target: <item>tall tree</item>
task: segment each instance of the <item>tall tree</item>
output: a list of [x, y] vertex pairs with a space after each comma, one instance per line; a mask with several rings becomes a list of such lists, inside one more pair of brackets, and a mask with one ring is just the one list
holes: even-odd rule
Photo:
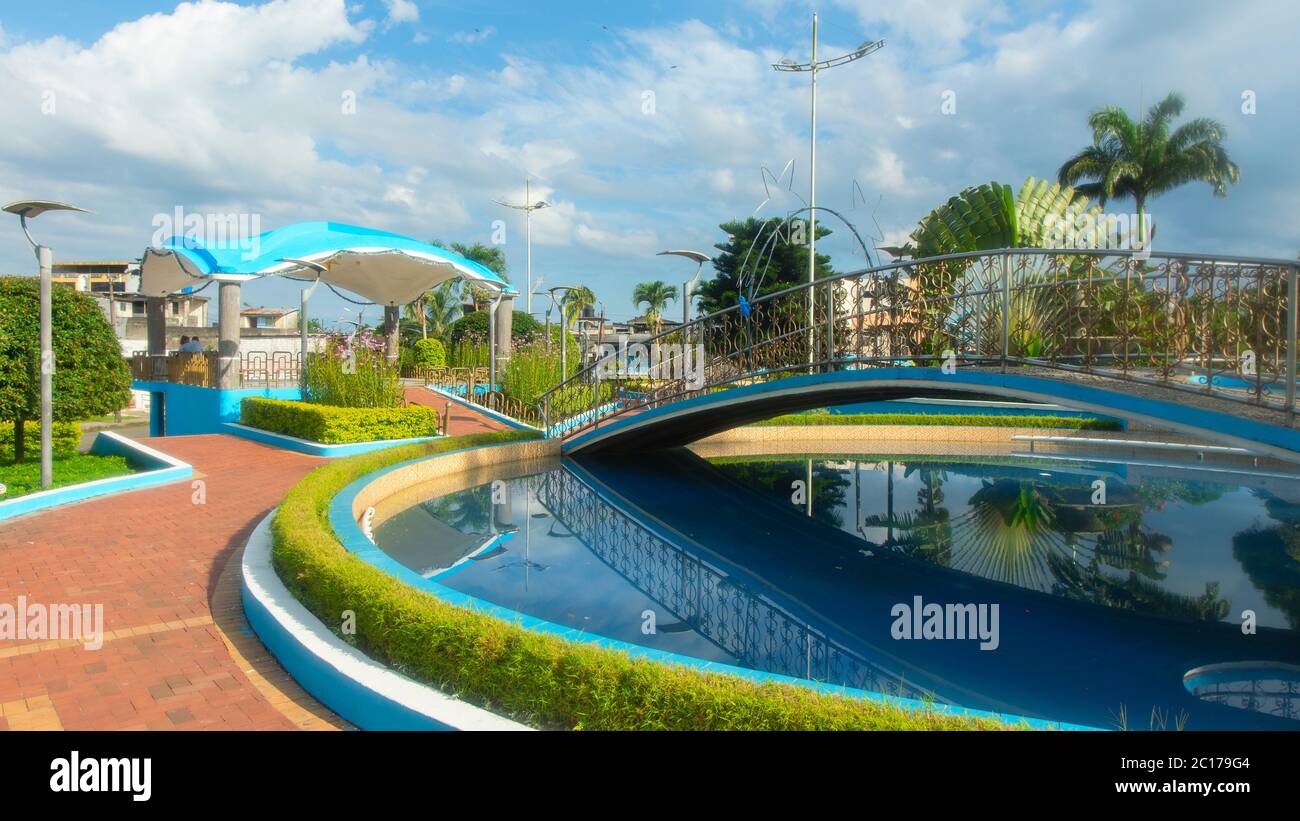
[[562, 306], [566, 324], [571, 327], [575, 324], [585, 308], [595, 305], [596, 299], [594, 292], [588, 286], [578, 286], [567, 291], [562, 299]]
[[1197, 117], [1170, 131], [1171, 122], [1183, 113], [1185, 99], [1178, 93], [1171, 94], [1151, 107], [1142, 121], [1136, 122], [1120, 107], [1110, 106], [1093, 112], [1087, 121], [1093, 133], [1093, 143], [1065, 162], [1058, 171], [1061, 185], [1072, 185], [1081, 195], [1096, 199], [1103, 205], [1113, 197], [1133, 197], [1137, 211], [1139, 241], [1146, 238], [1146, 205], [1148, 200], [1187, 183], [1207, 182], [1217, 197], [1227, 196], [1227, 186], [1239, 180], [1239, 168], [1229, 157], [1223, 144], [1227, 130], [1217, 120]]
[[647, 306], [645, 313], [645, 317], [653, 332], [658, 332], [661, 324], [662, 311], [670, 300], [676, 300], [678, 295], [678, 288], [663, 281], [641, 282], [634, 287], [633, 300], [638, 309], [643, 303]]
[[[431, 244], [444, 248], [482, 265], [495, 273], [508, 283], [510, 281], [507, 262], [503, 250], [500, 246], [485, 245], [479, 241], [469, 244], [454, 242], [447, 244], [440, 240], [434, 239]], [[468, 293], [475, 303], [480, 306], [492, 298], [491, 291], [470, 283]]]
[[[751, 217], [743, 221], [733, 221], [719, 226], [728, 236], [728, 241], [713, 246], [721, 252], [712, 260], [716, 276], [700, 283], [696, 291], [701, 312], [706, 314], [737, 304], [739, 295], [743, 292], [747, 299], [806, 282], [808, 274], [808, 249], [805, 237], [799, 237], [799, 226], [780, 218], [758, 219]], [[818, 253], [815, 277], [820, 278], [833, 274], [829, 256]], [[830, 235], [831, 231], [818, 224], [817, 240]]]
[[[114, 331], [92, 297], [58, 285], [52, 291], [52, 336], [55, 365], [53, 388], [53, 418], [57, 421], [75, 421], [120, 410], [129, 401], [130, 373]], [[38, 283], [35, 277], [0, 276], [0, 420], [15, 422], [15, 459], [20, 462], [24, 457], [24, 421], [39, 419], [40, 407], [39, 298]]]

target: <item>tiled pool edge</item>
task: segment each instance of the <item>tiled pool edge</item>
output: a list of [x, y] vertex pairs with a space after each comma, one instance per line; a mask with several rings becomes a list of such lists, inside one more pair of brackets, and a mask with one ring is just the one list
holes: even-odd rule
[[190, 465], [166, 454], [111, 431], [99, 431], [89, 452], [98, 455], [121, 455], [134, 465], [144, 464], [146, 468], [138, 472], [36, 492], [0, 502], [0, 521], [90, 499], [164, 484], [193, 477], [193, 470]]
[[632, 656], [700, 670], [734, 675], [754, 681], [787, 683], [824, 692], [858, 697], [915, 711], [926, 710], [952, 715], [994, 719], [1034, 729], [1092, 730], [1099, 728], [944, 705], [932, 704], [885, 694], [816, 682], [707, 661], [607, 638], [533, 617], [454, 590], [420, 576], [384, 554], [361, 530], [356, 517], [364, 495], [382, 481], [404, 485], [404, 478], [399, 472], [409, 472], [418, 465], [425, 471], [444, 461], [464, 457], [471, 452], [488, 457], [491, 463], [502, 464], [530, 458], [530, 449], [535, 450], [543, 443], [532, 441], [463, 449], [398, 463], [358, 478], [348, 485], [331, 500], [328, 512], [330, 523], [343, 546], [363, 560], [406, 584], [434, 595], [448, 603], [492, 615], [523, 627], [567, 639], [625, 652]]
[[274, 510], [260, 521], [247, 542], [241, 561], [240, 590], [245, 616], [257, 637], [299, 685], [341, 717], [360, 728], [370, 730], [526, 730], [530, 728], [454, 698], [393, 671], [341, 640], [290, 594], [271, 564], [270, 524], [275, 514]]

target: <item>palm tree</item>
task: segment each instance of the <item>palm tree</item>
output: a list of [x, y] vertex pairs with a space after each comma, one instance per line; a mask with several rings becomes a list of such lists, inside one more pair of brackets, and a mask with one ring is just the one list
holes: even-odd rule
[[635, 306], [639, 307], [642, 303], [646, 303], [645, 318], [655, 332], [659, 330], [662, 310], [666, 307], [668, 300], [677, 300], [677, 288], [663, 281], [655, 281], [637, 284], [634, 289], [633, 298]]
[[1197, 117], [1170, 132], [1171, 121], [1182, 114], [1185, 99], [1178, 93], [1172, 93], [1150, 108], [1144, 121], [1136, 122], [1122, 109], [1112, 105], [1093, 112], [1087, 121], [1093, 132], [1093, 144], [1066, 161], [1059, 170], [1060, 185], [1073, 185], [1079, 194], [1098, 200], [1103, 205], [1112, 197], [1133, 197], [1137, 209], [1139, 242], [1145, 241], [1145, 208], [1147, 200], [1187, 183], [1201, 181], [1209, 183], [1215, 196], [1226, 196], [1228, 184], [1235, 184], [1239, 178], [1239, 168], [1229, 157], [1223, 145], [1227, 130], [1217, 120]]
[[[431, 241], [433, 245], [450, 250], [469, 260], [479, 263], [501, 277], [504, 281], [509, 282], [508, 267], [503, 249], [498, 246], [492, 246], [477, 242], [469, 245], [457, 242], [445, 243], [441, 240], [436, 239]], [[479, 307], [492, 300], [492, 292], [479, 286], [468, 285], [468, 294]]]
[[571, 327], [575, 324], [584, 309], [595, 304], [596, 297], [593, 291], [587, 286], [578, 286], [568, 290], [561, 301], [566, 324]]

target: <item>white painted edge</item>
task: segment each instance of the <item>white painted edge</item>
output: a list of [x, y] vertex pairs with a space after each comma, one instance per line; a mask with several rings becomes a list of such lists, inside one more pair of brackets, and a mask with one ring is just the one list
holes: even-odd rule
[[399, 674], [344, 642], [328, 629], [286, 589], [272, 566], [270, 524], [275, 514], [273, 509], [255, 528], [246, 545], [241, 562], [241, 574], [246, 594], [255, 598], [284, 629], [309, 652], [344, 676], [386, 699], [459, 730], [528, 730], [532, 728], [460, 700]]
[[[118, 483], [132, 476], [145, 476], [171, 470], [176, 468], [192, 470], [192, 466], [175, 458], [133, 440], [110, 431], [98, 431], [97, 436], [108, 436], [122, 443], [127, 447], [164, 461], [169, 467], [161, 467], [135, 473], [108, 477], [96, 480], [39, 491], [8, 499], [0, 499], [0, 507], [21, 501], [25, 503], [72, 491]], [[101, 497], [106, 494], [69, 500], [68, 505]], [[144, 489], [150, 486], [122, 488], [121, 492]], [[30, 513], [38, 513], [53, 507], [33, 509]]]
[[1123, 439], [1112, 439], [1100, 437], [1079, 437], [1055, 435], [1038, 435], [1016, 434], [1011, 436], [1012, 440], [1019, 441], [1084, 444], [1120, 447], [1134, 447], [1152, 449], [1181, 450], [1200, 450], [1211, 452], [1249, 454], [1254, 453], [1245, 448], [1195, 443], [1166, 442], [1160, 441]]
[[180, 460], [154, 448], [109, 430], [97, 431], [97, 436], [105, 436], [120, 443], [129, 448], [157, 459], [173, 467], [179, 467], [186, 468], [191, 466]]

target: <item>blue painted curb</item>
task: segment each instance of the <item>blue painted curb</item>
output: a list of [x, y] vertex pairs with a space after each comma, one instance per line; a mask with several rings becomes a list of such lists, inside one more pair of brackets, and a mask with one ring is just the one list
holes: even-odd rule
[[122, 455], [140, 472], [37, 492], [0, 502], [0, 521], [92, 498], [155, 486], [189, 478], [194, 474], [191, 466], [158, 451], [110, 431], [101, 431], [95, 439], [89, 452], [98, 455]]

